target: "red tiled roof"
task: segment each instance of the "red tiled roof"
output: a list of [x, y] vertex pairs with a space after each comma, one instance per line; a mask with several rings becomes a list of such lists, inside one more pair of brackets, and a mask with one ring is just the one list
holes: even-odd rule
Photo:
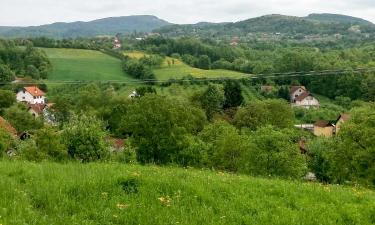
[[24, 90], [30, 93], [32, 96], [37, 97], [41, 96], [45, 96], [45, 93], [37, 87], [36, 86], [32, 86], [30, 87], [24, 87]]
[[39, 114], [43, 113], [43, 111], [46, 106], [45, 104], [31, 104], [27, 105], [30, 107], [28, 109], [30, 110], [31, 109], [35, 112]]
[[318, 122], [314, 123], [314, 126], [318, 127], [322, 127], [322, 128], [326, 127], [333, 126], [332, 123], [329, 122], [324, 120], [319, 120], [321, 121], [316, 121]]
[[10, 133], [10, 134], [17, 135], [17, 133], [16, 129], [9, 124], [5, 119], [0, 116], [0, 128], [4, 128], [6, 131]]
[[290, 94], [292, 94], [300, 88], [304, 90], [304, 91], [308, 91], [307, 90], [305, 86], [292, 86], [290, 92]]

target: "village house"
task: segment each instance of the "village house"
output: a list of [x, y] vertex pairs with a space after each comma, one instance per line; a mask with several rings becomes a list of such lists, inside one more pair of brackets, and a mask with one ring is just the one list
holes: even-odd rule
[[348, 114], [341, 114], [337, 120], [336, 123], [335, 130], [335, 134], [338, 134], [340, 130], [342, 125], [346, 122], [350, 120], [350, 115]]
[[318, 100], [307, 90], [305, 86], [292, 86], [290, 93], [290, 99], [293, 107], [303, 107], [308, 109], [312, 107], [320, 107], [320, 104]]
[[31, 86], [29, 87], [25, 87], [20, 91], [17, 93], [16, 98], [18, 102], [24, 102], [30, 104], [45, 104], [46, 100], [45, 93], [37, 87], [35, 86]]
[[120, 41], [118, 37], [115, 37], [113, 44], [113, 49], [120, 49], [122, 46]]
[[327, 121], [323, 120], [319, 121], [317, 121], [314, 125], [314, 129], [313, 131], [314, 135], [318, 136], [327, 137], [331, 137], [335, 134], [334, 133], [335, 126], [331, 123]]
[[127, 97], [131, 98], [135, 98], [139, 97], [139, 94], [135, 91], [134, 91]]

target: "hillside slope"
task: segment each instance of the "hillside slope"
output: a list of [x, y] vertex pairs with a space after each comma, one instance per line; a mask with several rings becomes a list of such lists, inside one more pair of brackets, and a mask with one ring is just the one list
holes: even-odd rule
[[335, 14], [324, 13], [320, 14], [314, 13], [315, 14], [311, 14], [304, 18], [306, 18], [307, 19], [324, 22], [339, 23], [348, 23], [362, 25], [372, 25], [374, 24], [369, 21], [365, 20], [361, 18], [354, 17], [345, 15]]
[[163, 168], [152, 166], [147, 167], [117, 164], [87, 164], [69, 163], [64, 165], [48, 163], [37, 164], [22, 162], [7, 162], [1, 161], [0, 166], [0, 224], [58, 225], [73, 224], [135, 224], [213, 224], [217, 225], [246, 224], [274, 224], [299, 224], [310, 225], [323, 224], [327, 225], [340, 224], [375, 224], [375, 193], [369, 190], [305, 183], [266, 179], [189, 169]]
[[0, 36], [7, 37], [31, 37], [44, 36], [54, 38], [64, 38], [87, 37], [93, 37], [101, 35], [110, 35], [114, 36], [118, 33], [127, 33], [135, 31], [142, 32], [149, 32], [153, 30], [171, 24], [154, 16], [143, 15], [141, 16], [133, 16], [115, 17], [100, 19], [88, 22], [57, 23], [46, 25], [30, 27], [0, 27]]

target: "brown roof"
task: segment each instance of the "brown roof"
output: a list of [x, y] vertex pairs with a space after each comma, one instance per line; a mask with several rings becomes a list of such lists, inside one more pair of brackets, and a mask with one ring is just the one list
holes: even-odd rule
[[27, 106], [29, 106], [28, 110], [32, 109], [33, 111], [39, 114], [41, 114], [46, 106], [45, 104], [30, 104]]
[[314, 123], [314, 126], [318, 127], [322, 127], [322, 128], [326, 127], [333, 126], [333, 124], [329, 122], [324, 120], [319, 120], [321, 121], [316, 121], [318, 122]]
[[265, 86], [261, 86], [261, 90], [264, 91], [272, 91], [274, 87], [270, 85], [263, 85]]
[[351, 116], [348, 114], [341, 114], [337, 120], [338, 121], [341, 119], [345, 122], [349, 120], [350, 120]]
[[305, 99], [306, 97], [311, 96], [312, 96], [310, 92], [305, 92], [303, 93], [294, 99], [297, 101], [301, 101]]
[[300, 88], [304, 90], [304, 91], [308, 91], [307, 90], [305, 86], [292, 86], [290, 92], [290, 94], [292, 94]]
[[32, 96], [37, 97], [41, 96], [45, 96], [45, 93], [37, 87], [36, 86], [32, 86], [30, 87], [24, 87], [24, 90], [30, 93]]
[[6, 131], [10, 133], [10, 134], [17, 135], [17, 133], [16, 129], [9, 124], [5, 119], [0, 116], [0, 128], [4, 128]]

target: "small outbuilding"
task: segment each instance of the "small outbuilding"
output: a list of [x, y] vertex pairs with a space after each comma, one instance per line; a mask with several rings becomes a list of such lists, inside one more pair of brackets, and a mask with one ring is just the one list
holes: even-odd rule
[[334, 133], [334, 130], [335, 126], [330, 122], [323, 120], [319, 120], [321, 121], [317, 121], [314, 125], [314, 135], [318, 136], [327, 137], [332, 137]]

